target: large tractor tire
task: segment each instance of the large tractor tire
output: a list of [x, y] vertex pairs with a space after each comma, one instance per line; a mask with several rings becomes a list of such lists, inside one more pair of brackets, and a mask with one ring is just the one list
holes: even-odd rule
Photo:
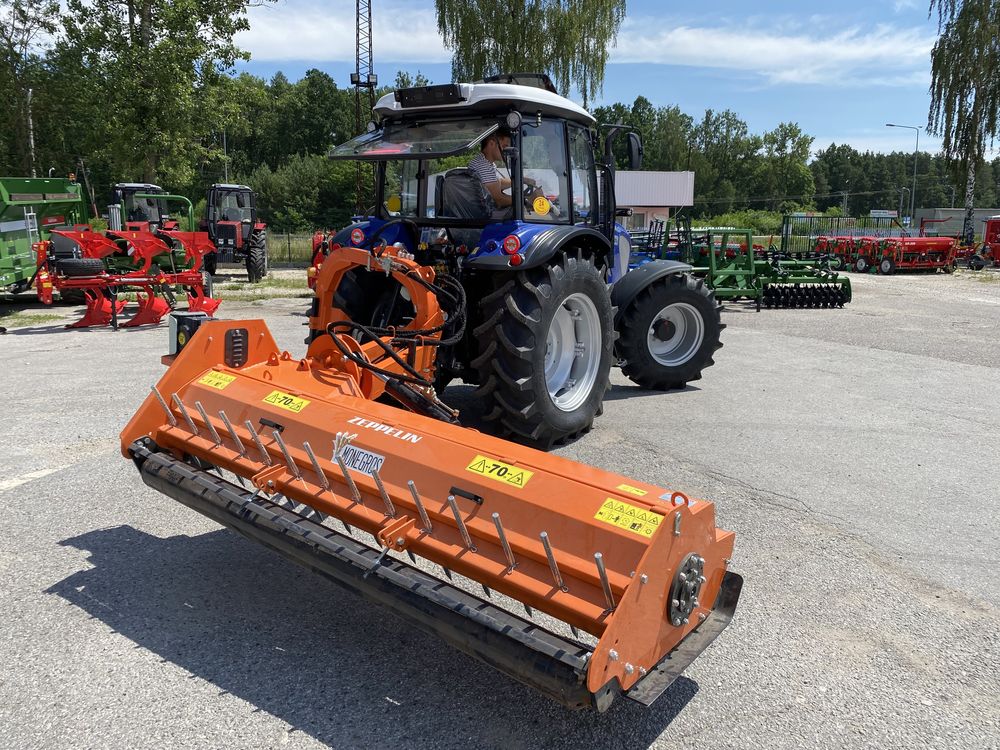
[[614, 343], [614, 313], [601, 269], [584, 252], [573, 249], [556, 256], [546, 265], [498, 277], [496, 288], [480, 302], [484, 321], [474, 330], [482, 353], [471, 363], [478, 370], [480, 387], [476, 395], [486, 403], [485, 421], [493, 433], [544, 448], [573, 439], [589, 430], [608, 390]]
[[723, 327], [720, 315], [721, 306], [716, 302], [714, 294], [702, 280], [686, 274], [673, 274], [657, 280], [641, 291], [622, 313], [619, 322], [618, 354], [623, 363], [623, 373], [639, 386], [655, 390], [681, 389], [689, 382], [700, 379], [702, 370], [714, 364], [713, 355], [722, 345], [719, 340]]
[[218, 260], [217, 252], [210, 252], [203, 256], [202, 270], [210, 275], [214, 276], [217, 272]]
[[246, 255], [246, 265], [249, 283], [258, 283], [267, 275], [268, 267], [268, 262], [266, 244], [266, 232], [260, 231], [253, 231], [249, 237]]
[[985, 259], [978, 255], [974, 255], [969, 257], [968, 264], [968, 269], [975, 271], [980, 271], [984, 269], [986, 265]]

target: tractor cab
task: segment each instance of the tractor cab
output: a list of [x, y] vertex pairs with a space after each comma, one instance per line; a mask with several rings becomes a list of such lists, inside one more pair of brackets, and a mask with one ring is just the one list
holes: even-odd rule
[[254, 194], [251, 188], [245, 185], [225, 184], [214, 184], [209, 188], [206, 198], [206, 215], [203, 227], [219, 250], [241, 250], [249, 238], [257, 222], [257, 214]]
[[[627, 236], [615, 223], [613, 143], [627, 129], [613, 125], [602, 142], [594, 118], [575, 103], [558, 95], [546, 75], [515, 74], [481, 81], [402, 89], [380, 98], [373, 111], [379, 122], [370, 123], [367, 132], [333, 149], [330, 158], [372, 162], [377, 172], [374, 213], [344, 237], [355, 246], [402, 243], [410, 252], [463, 257], [465, 266], [494, 271], [541, 264], [572, 236], [611, 267], [610, 282], [627, 269], [627, 258], [616, 262], [621, 246], [627, 251]], [[641, 144], [636, 133], [627, 133], [631, 168], [639, 168]], [[603, 146], [605, 158], [599, 162], [594, 153]]]
[[153, 232], [159, 229], [174, 230], [178, 228], [178, 222], [170, 217], [167, 208], [167, 199], [154, 197], [168, 194], [160, 186], [146, 183], [118, 183], [112, 190], [108, 211], [109, 228], [114, 231], [136, 231]]

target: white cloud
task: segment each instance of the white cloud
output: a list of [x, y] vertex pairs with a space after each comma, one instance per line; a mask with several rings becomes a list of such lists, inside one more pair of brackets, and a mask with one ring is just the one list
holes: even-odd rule
[[[282, 61], [297, 60], [323, 62], [355, 60], [355, 1], [331, 0], [325, 3], [303, 2], [280, 2], [274, 5], [255, 6], [249, 9], [250, 29], [238, 35], [236, 41], [258, 61]], [[405, 6], [394, 7], [380, 4], [373, 18], [373, 51], [376, 62], [434, 63], [450, 61], [451, 57], [439, 36], [433, 11]]]
[[853, 28], [831, 31], [819, 24], [782, 33], [756, 28], [714, 28], [691, 26], [671, 26], [663, 20], [631, 18], [624, 23], [610, 61], [622, 63], [652, 63], [726, 69], [757, 75], [770, 84], [875, 85], [908, 86], [926, 82], [933, 37], [918, 29], [903, 29], [882, 25], [867, 29]]

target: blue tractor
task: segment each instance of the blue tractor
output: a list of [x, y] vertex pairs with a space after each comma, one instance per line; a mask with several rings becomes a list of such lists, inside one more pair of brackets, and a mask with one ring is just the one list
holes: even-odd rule
[[311, 317], [310, 341], [324, 334], [332, 313], [319, 305], [333, 305], [336, 316], [354, 322], [353, 337], [393, 336], [417, 316], [416, 303], [379, 263], [386, 247], [408, 254], [435, 273], [434, 291], [447, 315], [432, 372], [417, 372], [410, 383], [432, 399], [453, 379], [476, 385], [488, 428], [498, 435], [546, 448], [585, 433], [599, 413], [615, 364], [634, 382], [647, 389], [673, 390], [699, 378], [720, 345], [720, 309], [710, 289], [681, 262], [658, 259], [629, 272], [630, 236], [616, 221], [614, 145], [624, 136], [631, 169], [640, 166], [642, 146], [637, 134], [619, 125], [600, 129], [591, 114], [557, 93], [545, 75], [514, 74], [473, 82], [400, 89], [379, 99], [367, 132], [331, 150], [331, 158], [372, 163], [375, 173], [375, 205], [369, 215], [323, 241], [329, 254], [344, 246], [369, 249], [372, 260], [339, 277], [332, 296], [317, 295]]

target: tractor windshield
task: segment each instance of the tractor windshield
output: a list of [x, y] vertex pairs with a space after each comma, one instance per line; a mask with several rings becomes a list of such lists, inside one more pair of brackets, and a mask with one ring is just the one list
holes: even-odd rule
[[453, 120], [451, 121], [413, 121], [389, 123], [382, 129], [360, 135], [350, 141], [334, 148], [329, 155], [331, 159], [345, 159], [378, 161], [390, 159], [422, 159], [455, 155], [472, 148], [498, 128], [496, 119]]
[[248, 195], [242, 191], [220, 191], [217, 195], [215, 202], [211, 208], [214, 214], [210, 217], [214, 220], [249, 223], [253, 221], [253, 210]]
[[126, 220], [132, 222], [144, 222], [159, 223], [167, 214], [165, 202], [159, 199], [138, 197], [132, 193], [127, 193], [124, 200], [126, 216]]

